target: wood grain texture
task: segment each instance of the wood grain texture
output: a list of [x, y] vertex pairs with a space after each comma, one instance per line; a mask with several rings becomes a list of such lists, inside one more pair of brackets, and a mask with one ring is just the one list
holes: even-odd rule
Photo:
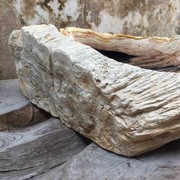
[[31, 102], [49, 112], [56, 117], [60, 117], [65, 124], [92, 140], [99, 145], [111, 151], [128, 156], [138, 155], [157, 148], [169, 142], [180, 138], [180, 73], [160, 72], [144, 69], [134, 66], [118, 62], [104, 56], [91, 47], [75, 41], [72, 38], [60, 35], [59, 31], [52, 25], [35, 26], [23, 27], [21, 31], [12, 34], [9, 42], [11, 51], [16, 57], [16, 65], [21, 87], [23, 94], [29, 98]]
[[12, 79], [14, 80], [1, 80], [0, 83], [0, 131], [9, 129], [25, 127], [25, 126], [32, 125], [39, 122], [49, 119], [51, 116], [50, 114], [43, 110], [38, 108], [29, 102], [29, 101], [21, 92], [18, 84], [18, 80], [16, 79]]
[[59, 119], [52, 118], [47, 121], [38, 124], [28, 128], [25, 128], [21, 130], [0, 132], [0, 179], [5, 180], [19, 180], [28, 179], [34, 177], [47, 171], [54, 167], [63, 163], [69, 159], [75, 154], [81, 151], [85, 147], [87, 142], [80, 136], [72, 130], [67, 128], [61, 123]]
[[123, 157], [106, 151], [94, 144], [90, 145], [81, 152], [73, 157], [63, 165], [55, 168], [51, 170], [45, 174], [34, 179], [35, 180], [42, 180], [46, 179], [51, 180], [173, 180], [179, 180], [180, 174], [180, 150], [180, 141], [176, 141], [150, 153], [132, 158]]
[[180, 53], [179, 55], [180, 47], [180, 36], [176, 35], [170, 38], [164, 37], [146, 37], [132, 36], [123, 34], [119, 34], [99, 33], [88, 29], [84, 29], [72, 27], [69, 27], [64, 29], [60, 29], [60, 33], [66, 36], [70, 36], [75, 40], [84, 44], [88, 45], [92, 47], [100, 50], [113, 51], [121, 52], [130, 55], [137, 56], [130, 59], [130, 64], [138, 66], [144, 68], [161, 70], [162, 71], [169, 71], [180, 72]]

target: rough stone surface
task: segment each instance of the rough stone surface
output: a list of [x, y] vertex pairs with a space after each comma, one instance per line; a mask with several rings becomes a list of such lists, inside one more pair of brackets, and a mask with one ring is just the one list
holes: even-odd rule
[[122, 157], [106, 151], [94, 144], [92, 144], [87, 147], [81, 152], [75, 156], [67, 162], [61, 166], [57, 167], [46, 173], [34, 179], [35, 180], [42, 180], [46, 179], [51, 180], [155, 180], [179, 180], [180, 174], [180, 160], [179, 162], [180, 154], [179, 150], [180, 146], [180, 140], [167, 145], [164, 147], [151, 153], [150, 153], [132, 158]]
[[180, 137], [180, 74], [153, 71], [117, 62], [102, 55], [90, 47], [74, 41], [73, 39], [62, 36], [53, 25], [42, 25], [38, 26], [24, 27], [21, 31], [12, 33], [9, 43], [11, 51], [16, 57], [17, 70], [22, 91], [33, 103], [49, 112], [56, 117], [60, 117], [65, 124], [74, 129], [103, 147], [111, 151], [128, 156], [132, 156], [152, 150], [161, 146]]
[[85, 148], [88, 142], [84, 139], [74, 131], [66, 127], [61, 123], [59, 119], [52, 118], [47, 121], [38, 124], [21, 130], [0, 132], [0, 179], [5, 180], [21, 180], [30, 179], [44, 173], [57, 166], [62, 164], [76, 154]]
[[0, 131], [20, 128], [38, 123], [38, 122], [43, 121], [48, 119], [52, 116], [51, 115], [43, 110], [38, 108], [32, 104], [31, 104], [27, 98], [23, 96], [18, 85], [18, 80], [16, 79], [12, 79], [14, 80], [1, 80], [0, 83]]

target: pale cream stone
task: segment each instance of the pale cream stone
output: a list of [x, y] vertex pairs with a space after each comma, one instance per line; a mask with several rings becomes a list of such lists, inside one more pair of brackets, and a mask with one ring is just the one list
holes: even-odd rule
[[[30, 100], [33, 103], [47, 111], [56, 117], [60, 117], [63, 123], [89, 138], [102, 147], [106, 149], [122, 155], [131, 156], [137, 155], [157, 148], [180, 137], [180, 74], [176, 73], [159, 72], [145, 69], [115, 61], [104, 56], [91, 47], [75, 41], [71, 38], [60, 34], [58, 30], [52, 25], [36, 26], [24, 27], [19, 31], [12, 34], [9, 41], [11, 51], [16, 57], [16, 63], [17, 71], [22, 91]], [[167, 43], [175, 45], [172, 51], [177, 51], [179, 42], [178, 37]], [[158, 43], [153, 42], [153, 48], [159, 48]], [[133, 39], [131, 42], [135, 44], [139, 40]], [[125, 37], [123, 41], [125, 42], [131, 39]], [[145, 40], [151, 46], [151, 41]], [[163, 46], [166, 48], [166, 42]]]

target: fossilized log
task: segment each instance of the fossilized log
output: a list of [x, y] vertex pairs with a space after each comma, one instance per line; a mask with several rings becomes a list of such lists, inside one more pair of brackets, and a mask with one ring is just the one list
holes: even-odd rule
[[128, 156], [137, 155], [152, 150], [161, 146], [180, 137], [180, 74], [176, 73], [167, 73], [143, 69], [130, 65], [117, 62], [102, 55], [92, 48], [75, 41], [67, 37], [61, 36], [55, 27], [51, 25], [35, 26], [25, 27], [20, 31], [12, 33], [9, 42], [11, 51], [16, 57], [16, 65], [22, 91], [33, 103], [49, 112], [56, 117], [60, 117], [63, 123], [79, 132], [83, 135], [91, 139], [101, 146], [111, 151]]
[[128, 180], [132, 179], [135, 180], [146, 179], [150, 180], [159, 179], [157, 180], [163, 179], [167, 179], [179, 180], [180, 174], [180, 160], [179, 162], [180, 154], [180, 140], [167, 145], [160, 149], [148, 154], [139, 156], [134, 158], [122, 157], [106, 151], [94, 144], [93, 143], [85, 148], [85, 149], [73, 157], [68, 161], [61, 166], [56, 167], [44, 174], [36, 178], [36, 180], [42, 180], [46, 179], [55, 180], [75, 180], [79, 179], [92, 180]]
[[124, 53], [130, 55], [137, 56], [130, 58], [130, 63], [144, 68], [164, 70], [177, 72], [180, 71], [180, 36], [174, 36], [170, 38], [160, 37], [139, 37], [122, 34], [120, 34], [98, 33], [88, 29], [84, 29], [71, 27], [64, 29], [60, 29], [60, 31], [63, 35], [72, 37], [75, 40], [82, 43], [90, 46], [97, 49], [111, 51], [115, 51]]
[[20, 180], [29, 179], [41, 174], [58, 165], [60, 165], [82, 150], [86, 147], [87, 143], [83, 138], [74, 131], [66, 127], [61, 123], [59, 119], [52, 118], [47, 121], [38, 124], [24, 129], [11, 132], [8, 131], [0, 132], [0, 179], [5, 180], [5, 179], [12, 180]]
[[51, 116], [50, 114], [43, 110], [38, 108], [32, 104], [31, 104], [27, 98], [23, 96], [18, 85], [18, 80], [16, 79], [12, 79], [14, 80], [1, 80], [0, 83], [0, 131], [13, 129], [20, 128], [38, 123], [38, 122], [46, 120], [50, 118]]

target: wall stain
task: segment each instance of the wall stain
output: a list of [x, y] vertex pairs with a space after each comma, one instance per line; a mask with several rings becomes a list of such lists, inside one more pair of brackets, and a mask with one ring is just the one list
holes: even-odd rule
[[58, 0], [58, 1], [60, 5], [58, 9], [61, 10], [63, 10], [65, 6], [65, 2], [66, 4], [67, 0]]
[[33, 18], [35, 13], [34, 10], [36, 5], [36, 1], [34, 0], [24, 0], [23, 3], [23, 7], [22, 11], [23, 15], [27, 16], [25, 17], [29, 17]]
[[[178, 4], [178, 0], [113, 0], [93, 0], [89, 1], [85, 0], [76, 0], [78, 5], [77, 9], [77, 13], [79, 14], [77, 18], [68, 16], [68, 12], [65, 11], [67, 4], [72, 0], [57, 0], [59, 11], [58, 18], [50, 4], [54, 0], [25, 0], [21, 3], [25, 7], [21, 7], [22, 12], [16, 12], [19, 16], [20, 21], [22, 25], [30, 25], [29, 22], [33, 22], [39, 21], [38, 24], [43, 23], [50, 23], [54, 24], [58, 27], [74, 26], [83, 28], [87, 28], [91, 29], [94, 27], [98, 32], [98, 29], [102, 30], [104, 27], [106, 30], [106, 22], [109, 27], [107, 28], [108, 32], [116, 32], [134, 35], [143, 36], [169, 36], [176, 33], [180, 33], [180, 26], [178, 20], [178, 18], [174, 18], [175, 14], [177, 14], [179, 6]], [[35, 11], [37, 5], [41, 7], [45, 12], [49, 14], [49, 20], [48, 18], [44, 20], [40, 13]], [[14, 0], [7, 0], [11, 3], [15, 4], [17, 2]], [[110, 16], [110, 19], [107, 18], [107, 23], [105, 15]], [[113, 17], [114, 17], [117, 24], [113, 22]], [[67, 16], [64, 14], [67, 13]], [[117, 29], [121, 29], [118, 31]]]
[[52, 10], [50, 6], [47, 4], [52, 1], [50, 0], [45, 0], [42, 2], [37, 2], [37, 5], [40, 5], [43, 9], [47, 10], [46, 9], [50, 12], [52, 12]]

